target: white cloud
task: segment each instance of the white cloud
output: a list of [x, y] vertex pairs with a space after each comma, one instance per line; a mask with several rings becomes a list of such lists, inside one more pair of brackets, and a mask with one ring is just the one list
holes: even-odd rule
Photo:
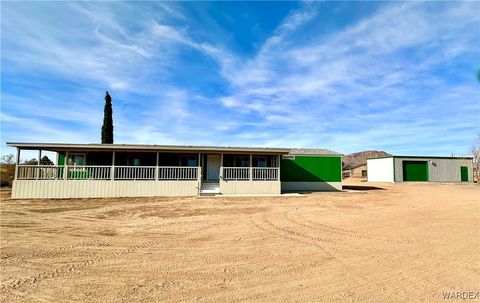
[[[19, 138], [23, 140], [44, 141], [91, 142], [97, 139], [101, 122], [103, 93], [104, 88], [111, 89], [114, 100], [115, 141], [125, 143], [204, 144], [324, 147], [346, 152], [367, 148], [389, 148], [391, 152], [423, 150], [436, 154], [444, 154], [457, 147], [462, 152], [480, 110], [478, 102], [478, 83], [467, 82], [465, 74], [451, 75], [460, 71], [454, 64], [470, 64], [479, 51], [478, 28], [478, 3], [472, 2], [433, 4], [427, 2], [413, 3], [389, 3], [369, 17], [317, 39], [303, 36], [305, 30], [314, 26], [323, 3], [307, 2], [286, 17], [250, 58], [230, 50], [221, 40], [207, 41], [192, 33], [188, 14], [172, 3], [151, 3], [160, 9], [153, 12], [133, 4], [81, 3], [61, 3], [43, 13], [32, 10], [25, 12], [21, 6], [7, 5], [2, 14], [2, 74], [14, 71], [29, 75], [31, 71], [54, 77], [62, 77], [80, 87], [73, 90], [27, 100], [43, 90], [34, 83], [21, 83], [20, 87], [29, 87], [31, 94], [22, 97], [2, 92], [2, 101], [8, 110], [2, 125], [2, 138]], [[227, 83], [221, 86], [225, 93], [213, 97], [195, 85], [197, 74], [192, 74], [191, 79], [172, 80], [171, 70], [176, 68], [188, 71], [195, 66], [181, 65], [180, 55], [194, 51], [199, 61], [188, 64], [204, 64], [205, 78], [220, 77]], [[72, 111], [63, 111], [56, 99], [70, 99], [81, 105]], [[39, 107], [39, 102], [50, 109], [32, 112], [28, 109]], [[47, 20], [36, 17], [46, 13], [52, 16]], [[72, 24], [67, 28], [59, 28], [57, 24]], [[18, 129], [13, 126], [18, 123], [25, 125]], [[455, 137], [451, 143], [447, 134]], [[73, 128], [81, 124], [82, 130]]]

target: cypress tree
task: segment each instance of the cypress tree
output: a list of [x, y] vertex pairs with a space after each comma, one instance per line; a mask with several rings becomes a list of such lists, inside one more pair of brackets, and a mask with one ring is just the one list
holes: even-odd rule
[[104, 118], [102, 128], [101, 136], [102, 144], [113, 144], [113, 118], [112, 105], [111, 98], [107, 90], [105, 96]]

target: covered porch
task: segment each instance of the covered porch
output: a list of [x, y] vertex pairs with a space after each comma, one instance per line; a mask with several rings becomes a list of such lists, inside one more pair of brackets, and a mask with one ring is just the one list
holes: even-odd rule
[[[108, 192], [106, 196], [146, 196], [169, 195], [198, 195], [203, 193], [224, 194], [280, 194], [280, 156], [289, 152], [287, 149], [217, 147], [142, 145], [70, 144], [54, 144], [8, 143], [17, 148], [17, 162], [12, 196], [17, 197], [71, 197], [70, 191], [75, 191], [74, 197], [93, 197], [104, 196], [100, 192]], [[42, 151], [55, 152], [57, 156], [53, 165], [41, 165], [40, 161], [35, 165], [19, 164], [22, 150], [38, 150], [38, 159], [42, 159]], [[123, 184], [124, 190], [116, 190], [119, 184]], [[77, 187], [81, 187], [85, 193], [78, 192]], [[53, 189], [61, 185], [62, 189]], [[45, 191], [54, 193], [45, 195]], [[42, 194], [31, 194], [37, 192]]]

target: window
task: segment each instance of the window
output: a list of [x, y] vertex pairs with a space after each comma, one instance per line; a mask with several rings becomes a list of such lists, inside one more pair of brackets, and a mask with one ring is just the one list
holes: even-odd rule
[[180, 158], [180, 166], [197, 166], [197, 157], [194, 155], [181, 155]]
[[253, 167], [266, 167], [267, 162], [266, 157], [255, 157], [251, 160], [253, 160]]
[[76, 165], [81, 166], [85, 165], [85, 154], [83, 153], [71, 153], [68, 155], [67, 164], [68, 165]]
[[249, 156], [236, 156], [234, 159], [234, 166], [237, 167], [249, 167]]

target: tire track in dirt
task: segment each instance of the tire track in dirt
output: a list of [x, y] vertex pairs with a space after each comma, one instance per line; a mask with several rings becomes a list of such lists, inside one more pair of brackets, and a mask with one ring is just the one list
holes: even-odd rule
[[[357, 279], [356, 285], [358, 289], [370, 287], [373, 283], [378, 286], [374, 292], [378, 293], [387, 288], [384, 282], [368, 279], [363, 275], [358, 273], [355, 269], [354, 264], [348, 264], [354, 262], [359, 262], [358, 258], [354, 261], [350, 261], [331, 251], [346, 253], [358, 257], [359, 255], [359, 250], [353, 250], [341, 249], [331, 246], [327, 246], [316, 238], [277, 226], [264, 217], [264, 221], [268, 227], [261, 226], [250, 217], [251, 222], [256, 228], [269, 234], [273, 234], [281, 238], [291, 240], [303, 244], [316, 247], [320, 249], [328, 255], [328, 259], [332, 259], [337, 262], [333, 267], [342, 268], [353, 274], [351, 275]], [[364, 260], [370, 260], [376, 253], [373, 252], [368, 254], [363, 255]]]
[[273, 229], [290, 235], [294, 237], [294, 241], [298, 241], [298, 237], [302, 239], [302, 243], [306, 242], [315, 244], [322, 243], [322, 247], [326, 249], [341, 253], [350, 254], [357, 256], [361, 255], [367, 257], [383, 252], [383, 250], [369, 246], [368, 249], [359, 249], [361, 248], [349, 249], [341, 248], [337, 246], [333, 246], [328, 243], [337, 244], [340, 242], [335, 240], [330, 239], [326, 239], [323, 237], [313, 236], [307, 235], [298, 231], [290, 229], [276, 225], [269, 220], [264, 218], [264, 222], [268, 225]]
[[21, 279], [12, 280], [3, 282], [0, 289], [0, 293], [5, 293], [22, 288], [35, 286], [37, 284], [45, 280], [68, 274], [78, 274], [81, 270], [107, 260], [111, 260], [137, 251], [142, 249], [161, 244], [171, 239], [178, 239], [202, 232], [220, 225], [220, 223], [214, 223], [197, 229], [177, 234], [169, 235], [163, 238], [146, 241], [141, 244], [136, 245], [105, 255], [92, 258], [85, 260], [80, 263], [72, 263], [61, 267], [51, 271], [47, 271]]
[[[110, 236], [97, 236], [97, 238], [93, 239], [86, 240], [71, 244], [52, 248], [47, 250], [38, 251], [28, 255], [13, 257], [4, 258], [0, 259], [0, 265], [7, 265], [13, 262], [24, 262], [30, 259], [38, 257], [46, 257], [50, 255], [55, 253], [59, 253], [82, 246], [90, 246], [111, 245], [115, 238]], [[168, 222], [157, 225], [150, 225], [142, 229], [137, 230], [120, 235], [119, 237], [131, 236], [140, 233], [153, 229], [172, 225], [176, 225], [196, 223], [200, 221], [171, 221], [173, 222]]]
[[[284, 213], [284, 217], [290, 222], [298, 225], [313, 229], [317, 229], [325, 232], [357, 239], [375, 240], [387, 242], [391, 243], [404, 244], [425, 244], [425, 242], [406, 240], [393, 239], [374, 236], [353, 230], [340, 228], [331, 226], [317, 222], [307, 219], [301, 215], [297, 214], [297, 217], [299, 217], [304, 221], [296, 221], [290, 213]], [[303, 223], [307, 222], [308, 224]]]

